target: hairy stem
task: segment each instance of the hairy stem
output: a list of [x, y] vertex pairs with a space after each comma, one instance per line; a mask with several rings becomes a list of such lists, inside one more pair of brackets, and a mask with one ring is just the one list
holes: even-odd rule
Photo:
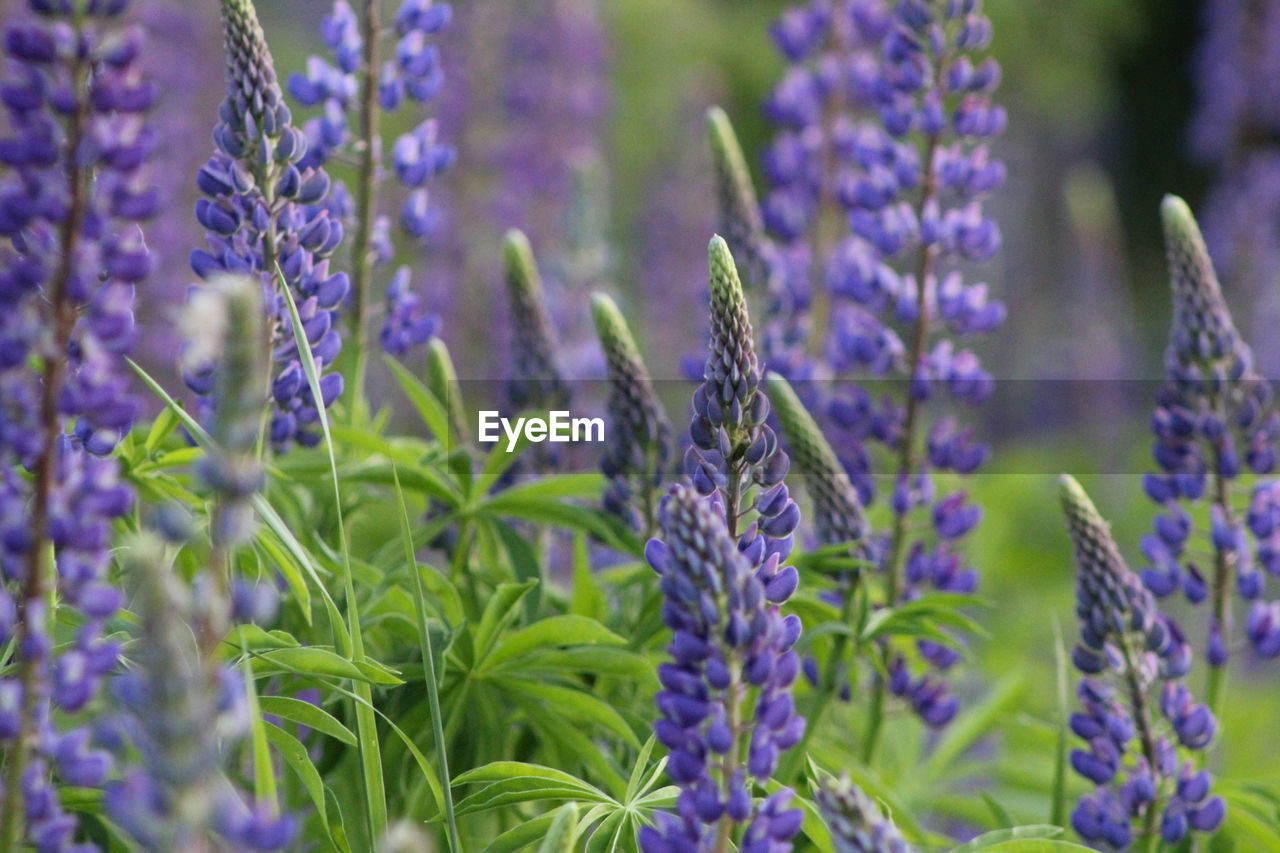
[[[1212, 608], [1213, 618], [1226, 641], [1230, 634], [1231, 610], [1229, 592], [1236, 561], [1235, 554], [1214, 547], [1214, 574], [1212, 582]], [[1230, 499], [1229, 485], [1220, 472], [1221, 450], [1215, 445], [1213, 453], [1213, 502], [1222, 512], [1225, 523], [1234, 530], [1237, 522]], [[1208, 670], [1206, 693], [1207, 704], [1215, 717], [1219, 715], [1222, 695], [1221, 689], [1226, 673], [1226, 662], [1221, 666], [1210, 666]], [[1209, 751], [1202, 753], [1206, 759]]]
[[1148, 850], [1154, 851], [1161, 840], [1155, 822], [1159, 807], [1159, 778], [1155, 775], [1158, 767], [1155, 736], [1145, 688], [1141, 681], [1135, 661], [1137, 655], [1131, 648], [1127, 638], [1123, 638], [1120, 644], [1124, 665], [1124, 679], [1142, 753], [1156, 782], [1156, 795], [1147, 806], [1144, 822], [1144, 833]]
[[363, 0], [361, 26], [363, 39], [362, 86], [359, 101], [359, 138], [357, 142], [359, 161], [356, 191], [356, 224], [352, 254], [353, 280], [351, 325], [353, 358], [352, 399], [358, 409], [363, 402], [367, 357], [366, 353], [372, 285], [373, 263], [371, 246], [374, 225], [379, 113], [378, 82], [380, 59], [380, 0]]
[[[33, 738], [37, 703], [38, 662], [21, 651], [33, 634], [28, 611], [47, 595], [46, 576], [56, 564], [46, 562], [49, 555], [48, 527], [58, 447], [64, 429], [57, 405], [66, 372], [69, 343], [77, 314], [69, 293], [69, 283], [75, 271], [75, 258], [86, 209], [86, 174], [77, 155], [83, 134], [86, 108], [81, 77], [86, 67], [78, 55], [71, 61], [70, 78], [77, 91], [76, 106], [68, 118], [66, 128], [66, 176], [69, 194], [68, 211], [59, 233], [59, 263], [52, 280], [51, 311], [53, 333], [42, 356], [43, 372], [39, 412], [41, 448], [33, 468], [33, 494], [29, 529], [32, 539], [29, 548], [17, 635], [21, 697], [19, 730], [8, 755], [4, 802], [0, 816], [0, 851], [14, 851], [22, 820], [23, 806], [22, 780]], [[46, 626], [52, 623], [52, 614], [46, 614]]]

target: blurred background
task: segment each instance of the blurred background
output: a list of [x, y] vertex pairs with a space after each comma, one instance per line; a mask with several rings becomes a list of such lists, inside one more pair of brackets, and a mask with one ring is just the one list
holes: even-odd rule
[[[1023, 714], [1003, 738], [1051, 745], [1056, 708], [1053, 622], [1073, 637], [1071, 559], [1056, 504], [1054, 473], [1080, 472], [1133, 560], [1153, 512], [1137, 484], [1150, 459], [1146, 422], [1168, 332], [1169, 298], [1157, 210], [1162, 193], [1182, 194], [1204, 217], [1230, 301], [1266, 376], [1280, 376], [1280, 344], [1273, 304], [1280, 296], [1267, 262], [1278, 241], [1280, 182], [1268, 157], [1278, 135], [1266, 109], [1280, 111], [1280, 3], [1175, 0], [988, 0], [1010, 129], [996, 145], [1010, 176], [991, 204], [1004, 232], [1004, 250], [983, 273], [1010, 311], [1006, 327], [983, 344], [986, 369], [1017, 393], [991, 407], [985, 429], [997, 447], [990, 472], [973, 479], [972, 492], [988, 509], [974, 546], [984, 594], [1000, 604], [983, 618], [992, 636], [975, 650], [984, 673], [968, 688], [976, 695], [1006, 677]], [[432, 191], [441, 220], [428, 250], [403, 260], [444, 321], [442, 332], [465, 379], [501, 375], [504, 334], [497, 245], [503, 229], [518, 224], [529, 232], [553, 292], [570, 364], [588, 375], [597, 363], [584, 292], [607, 288], [622, 300], [659, 378], [680, 376], [680, 357], [701, 346], [706, 244], [715, 218], [702, 112], [713, 103], [729, 111], [755, 170], [770, 131], [760, 106], [783, 67], [766, 30], [785, 3], [759, 0], [456, 0], [454, 25], [441, 41], [448, 80], [435, 110], [443, 136], [458, 148], [458, 162]], [[155, 70], [165, 82], [163, 169], [191, 177], [209, 151], [208, 132], [221, 92], [208, 70], [220, 65], [216, 4], [145, 0], [156, 38]], [[173, 359], [170, 321], [190, 278], [185, 256], [200, 240], [188, 197], [179, 194], [153, 243], [166, 264], [145, 304], [157, 367]], [[1263, 680], [1247, 702], [1231, 703], [1226, 722], [1236, 743], [1258, 743], [1259, 750], [1231, 749], [1232, 776], [1277, 777], [1274, 729], [1280, 702]], [[317, 49], [326, 0], [256, 0], [283, 78]], [[1003, 780], [1012, 790], [1042, 769], [1005, 763]], [[1250, 680], [1247, 665], [1233, 671], [1233, 690]]]

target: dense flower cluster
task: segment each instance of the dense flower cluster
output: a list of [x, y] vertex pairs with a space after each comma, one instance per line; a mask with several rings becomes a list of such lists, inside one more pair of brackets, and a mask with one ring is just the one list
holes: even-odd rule
[[1200, 161], [1216, 170], [1217, 180], [1202, 209], [1205, 237], [1218, 270], [1231, 289], [1251, 305], [1243, 330], [1257, 347], [1263, 374], [1273, 378], [1280, 367], [1280, 350], [1274, 345], [1270, 331], [1280, 319], [1280, 295], [1272, 285], [1280, 262], [1280, 146], [1276, 141], [1280, 126], [1280, 88], [1275, 84], [1280, 67], [1280, 9], [1273, 4], [1235, 0], [1210, 0], [1202, 5], [1203, 39], [1197, 53], [1193, 78], [1198, 91], [1198, 110], [1191, 127], [1191, 149]]
[[[214, 135], [217, 151], [197, 176], [205, 197], [196, 206], [197, 217], [208, 232], [208, 249], [192, 252], [192, 267], [203, 280], [228, 272], [257, 274], [263, 282], [275, 366], [268, 381], [275, 409], [268, 430], [273, 447], [284, 451], [295, 441], [308, 446], [318, 443], [319, 406], [329, 407], [343, 392], [343, 377], [331, 369], [343, 345], [334, 321], [351, 285], [346, 273], [331, 272], [329, 258], [344, 238], [344, 224], [324, 205], [331, 183], [323, 169], [306, 165], [307, 137], [293, 125], [290, 111], [284, 103], [264, 36], [249, 0], [224, 0], [222, 7], [228, 63], [228, 88]], [[320, 379], [321, 400], [315, 400], [302, 368], [284, 295], [277, 290], [277, 275], [291, 289], [317, 369], [329, 372]], [[213, 391], [212, 364], [187, 365], [183, 374], [191, 390], [205, 396]]]
[[[120, 23], [129, 3], [94, 4], [76, 13], [69, 5], [30, 0], [31, 17], [15, 14], [4, 28], [5, 73], [0, 93], [6, 116], [0, 152], [0, 402], [0, 567], [9, 586], [0, 590], [0, 641], [14, 644], [13, 669], [0, 683], [0, 736], [7, 748], [2, 844], [18, 846], [20, 838], [42, 851], [95, 850], [94, 845], [73, 845], [78, 821], [63, 806], [51, 779], [84, 788], [103, 785], [113, 764], [78, 720], [119, 658], [119, 645], [104, 638], [104, 623], [121, 607], [122, 595], [108, 582], [113, 521], [131, 511], [133, 494], [108, 456], [133, 423], [139, 404], [128, 392], [124, 361], [135, 341], [134, 288], [151, 270], [152, 262], [138, 224], [155, 214], [160, 200], [144, 169], [154, 138], [143, 117], [155, 98], [155, 88], [139, 71], [142, 31]], [[59, 623], [75, 625], [74, 632], [54, 634]], [[51, 546], [55, 566], [45, 563]]]
[[815, 800], [831, 835], [836, 853], [913, 853], [914, 848], [905, 841], [893, 821], [883, 813], [881, 807], [845, 777], [838, 780], [832, 779], [824, 780], [816, 791]]
[[[994, 385], [971, 350], [959, 347], [953, 338], [991, 331], [1004, 321], [1004, 305], [989, 299], [986, 284], [966, 284], [960, 270], [992, 259], [1001, 245], [997, 224], [983, 212], [983, 199], [1003, 182], [1004, 166], [989, 155], [987, 143], [1005, 127], [1005, 113], [989, 98], [1000, 77], [993, 58], [977, 59], [991, 39], [991, 26], [978, 1], [909, 0], [893, 4], [869, 0], [819, 1], [789, 9], [773, 29], [774, 39], [791, 65], [765, 107], [781, 129], [764, 160], [770, 190], [764, 202], [765, 223], [777, 242], [783, 298], [772, 302], [782, 324], [764, 338], [774, 368], [794, 378], [892, 377], [901, 381], [902, 394], [877, 398], [854, 383], [839, 382], [815, 405], [865, 503], [875, 492], [867, 442], [883, 442], [897, 455], [888, 502], [894, 514], [891, 531], [876, 544], [890, 601], [908, 599], [928, 588], [951, 592], [972, 592], [977, 574], [964, 564], [959, 544], [982, 516], [962, 492], [935, 494], [935, 473], [971, 474], [987, 457], [969, 429], [946, 419], [929, 424], [922, 410], [929, 399], [944, 394], [961, 403], [980, 404]], [[904, 658], [892, 660], [889, 686], [933, 726], [948, 722], [958, 706], [939, 677], [911, 677]], [[923, 642], [918, 651], [932, 666], [945, 671], [959, 658], [955, 649]], [[933, 542], [906, 535], [917, 512], [929, 516]], [[827, 224], [844, 219], [847, 233]]]
[[[1247, 513], [1242, 517], [1231, 501], [1231, 484], [1247, 472], [1263, 475], [1275, 472], [1280, 424], [1268, 385], [1254, 371], [1251, 352], [1235, 329], [1204, 242], [1189, 209], [1179, 198], [1167, 197], [1162, 207], [1174, 304], [1171, 339], [1166, 354], [1167, 381], [1160, 391], [1151, 424], [1156, 436], [1152, 453], [1161, 470], [1144, 478], [1145, 491], [1163, 510], [1142, 546], [1150, 565], [1142, 574], [1147, 587], [1160, 597], [1180, 589], [1193, 604], [1210, 600], [1206, 657], [1211, 667], [1222, 667], [1230, 657], [1232, 586], [1252, 606], [1248, 634], [1256, 650], [1271, 657], [1280, 652], [1280, 627], [1269, 616], [1273, 608], [1264, 601], [1265, 576], [1280, 573], [1271, 544], [1274, 528], [1270, 499], [1276, 488], [1271, 482], [1256, 485]], [[1206, 575], [1193, 556], [1198, 550], [1189, 508], [1203, 500], [1211, 504], [1211, 527], [1206, 544], [1212, 555], [1213, 567]], [[1211, 681], [1211, 703], [1217, 700]]]
[[[1219, 827], [1226, 809], [1221, 798], [1209, 796], [1210, 778], [1191, 758], [1180, 755], [1179, 746], [1193, 752], [1209, 746], [1217, 727], [1209, 707], [1195, 703], [1183, 681], [1191, 666], [1191, 653], [1176, 623], [1158, 610], [1151, 594], [1125, 564], [1107, 526], [1079, 484], [1069, 476], [1061, 479], [1061, 496], [1078, 565], [1076, 611], [1080, 624], [1080, 642], [1071, 653], [1074, 664], [1083, 674], [1077, 693], [1084, 710], [1071, 716], [1071, 730], [1089, 746], [1071, 753], [1072, 768], [1097, 787], [1082, 797], [1072, 815], [1072, 825], [1085, 840], [1126, 850], [1134, 839], [1133, 824], [1138, 821], [1147, 838], [1158, 832], [1170, 845], [1180, 842], [1190, 829], [1209, 832]], [[1157, 694], [1163, 726], [1155, 715]]]
[[609, 382], [608, 410], [611, 421], [601, 463], [602, 471], [609, 480], [603, 499], [605, 509], [623, 519], [633, 529], [648, 536], [655, 529], [658, 492], [671, 473], [674, 437], [671, 426], [655, 394], [651, 378], [625, 320], [614, 301], [606, 295], [596, 294], [593, 300], [593, 310], [597, 331], [606, 358]]
[[[684, 467], [695, 488], [705, 496], [719, 492], [728, 513], [730, 531], [741, 535], [744, 548], [749, 542], [756, 566], [773, 553], [789, 555], [801, 514], [783, 481], [790, 463], [772, 427], [766, 423], [770, 410], [755, 349], [754, 334], [736, 265], [725, 241], [717, 235], [709, 245], [711, 332], [702, 382], [694, 394], [690, 435], [692, 442], [684, 457]], [[749, 508], [759, 516], [742, 532], [738, 525]], [[759, 486], [749, 507], [744, 505], [753, 486]]]
[[298, 829], [292, 816], [278, 814], [271, 803], [252, 803], [221, 774], [226, 747], [247, 733], [250, 719], [243, 674], [213, 659], [209, 650], [201, 650], [191, 629], [220, 619], [226, 603], [208, 588], [195, 595], [169, 568], [160, 540], [146, 535], [130, 544], [125, 569], [137, 588], [134, 600], [139, 622], [137, 650], [132, 656], [135, 666], [115, 681], [112, 692], [121, 711], [118, 728], [138, 754], [138, 763], [108, 788], [103, 803], [114, 821], [145, 851], [202, 850], [212, 834], [238, 850], [273, 851], [288, 849]]
[[796, 714], [790, 688], [800, 670], [794, 647], [802, 627], [796, 615], [782, 617], [777, 606], [792, 595], [799, 579], [794, 567], [781, 568], [777, 553], [757, 568], [726, 527], [725, 506], [716, 498], [703, 498], [685, 486], [674, 486], [662, 502], [660, 513], [661, 539], [650, 540], [645, 555], [661, 579], [664, 623], [674, 632], [669, 650], [674, 660], [658, 667], [662, 688], [656, 699], [662, 718], [654, 725], [657, 738], [671, 751], [667, 771], [681, 789], [674, 814], [659, 814], [657, 824], [641, 831], [640, 842], [646, 853], [713, 850], [715, 839], [728, 837], [735, 824], [747, 824], [738, 850], [757, 852], [790, 850], [789, 839], [800, 829], [802, 812], [785, 808], [793, 794], [786, 788], [756, 804], [751, 795], [750, 777], [765, 783], [774, 772], [780, 752], [798, 743], [804, 732], [804, 720]]
[[[393, 22], [394, 41], [392, 55], [377, 68], [365, 67], [383, 54], [382, 31], [369, 35], [368, 28], [379, 26], [376, 4], [363, 4], [364, 22], [347, 0], [337, 0], [322, 23], [322, 37], [332, 57], [310, 56], [305, 73], [290, 74], [288, 91], [300, 105], [321, 110], [302, 125], [309, 144], [305, 164], [319, 169], [339, 153], [350, 153], [362, 159], [369, 174], [361, 174], [355, 199], [345, 186], [336, 186], [329, 209], [357, 235], [355, 251], [366, 256], [354, 258], [353, 267], [363, 274], [366, 265], [386, 266], [395, 255], [388, 217], [374, 213], [372, 190], [383, 179], [381, 143], [375, 111], [393, 116], [407, 104], [429, 105], [438, 99], [445, 80], [439, 48], [433, 41], [452, 21], [452, 6], [431, 0], [403, 0]], [[440, 214], [431, 204], [429, 185], [456, 160], [454, 148], [442, 141], [438, 121], [429, 117], [396, 138], [391, 148], [392, 171], [407, 192], [400, 209], [399, 223], [403, 231], [418, 242], [430, 239], [438, 229]], [[439, 319], [427, 312], [420, 296], [411, 288], [409, 267], [401, 267], [391, 278], [386, 291], [386, 313], [379, 337], [385, 350], [398, 356], [427, 341], [436, 331]]]

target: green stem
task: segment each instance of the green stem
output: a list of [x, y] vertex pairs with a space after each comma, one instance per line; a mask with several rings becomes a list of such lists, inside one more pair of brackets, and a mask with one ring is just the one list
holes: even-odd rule
[[[1231, 607], [1229, 591], [1235, 568], [1235, 555], [1214, 547], [1214, 575], [1212, 583], [1212, 605], [1213, 619], [1225, 641], [1230, 635]], [[1232, 529], [1236, 528], [1237, 520], [1230, 500], [1229, 485], [1220, 472], [1221, 452], [1215, 444], [1213, 451], [1214, 504], [1221, 510], [1225, 523]], [[1218, 667], [1210, 666], [1207, 675], [1206, 698], [1208, 706], [1217, 719], [1221, 711], [1222, 685], [1225, 681], [1226, 663]], [[1208, 760], [1210, 750], [1206, 749], [1201, 754], [1202, 761]]]
[[[934, 253], [931, 246], [922, 242], [917, 253], [916, 273], [917, 291], [917, 311], [906, 375], [907, 395], [903, 429], [898, 450], [898, 478], [910, 486], [917, 467], [916, 448], [920, 416], [921, 401], [910, 389], [924, 357], [930, 334], [930, 319], [928, 311], [928, 280], [933, 271]], [[906, 554], [907, 514], [894, 513], [890, 544], [885, 565], [885, 605], [891, 607], [897, 604]], [[880, 733], [887, 685], [883, 677], [877, 676], [874, 680], [864, 745], [864, 760], [868, 763], [874, 758]], [[922, 190], [916, 206], [916, 221], [922, 221], [926, 204], [938, 194], [937, 178], [934, 160], [940, 138], [935, 134], [927, 138], [922, 161], [924, 168]], [[888, 663], [887, 650], [884, 661]]]
[[[48, 349], [42, 354], [43, 372], [40, 406], [41, 449], [33, 467], [34, 488], [29, 529], [33, 540], [29, 546], [26, 577], [23, 586], [17, 644], [22, 699], [18, 733], [9, 750], [3, 807], [0, 811], [0, 851], [14, 851], [23, 821], [22, 779], [32, 744], [38, 700], [37, 687], [38, 662], [20, 651], [33, 632], [27, 610], [47, 595], [46, 582], [55, 561], [49, 555], [48, 527], [58, 445], [64, 427], [57, 406], [65, 375], [68, 349], [77, 314], [68, 289], [74, 270], [77, 245], [86, 211], [85, 174], [78, 155], [86, 109], [83, 90], [77, 92], [76, 106], [68, 118], [66, 132], [68, 212], [59, 232], [59, 263], [52, 281], [52, 335]], [[70, 77], [74, 86], [82, 87], [83, 60], [78, 54], [71, 60]], [[51, 605], [43, 627], [49, 631], [54, 621]]]
[[363, 57], [362, 62], [363, 82], [359, 102], [358, 173], [356, 187], [356, 225], [352, 250], [353, 283], [351, 325], [352, 364], [351, 390], [354, 412], [363, 408], [367, 364], [367, 342], [372, 285], [373, 263], [371, 247], [374, 226], [379, 114], [378, 87], [380, 56], [380, 0], [364, 0], [362, 10]]

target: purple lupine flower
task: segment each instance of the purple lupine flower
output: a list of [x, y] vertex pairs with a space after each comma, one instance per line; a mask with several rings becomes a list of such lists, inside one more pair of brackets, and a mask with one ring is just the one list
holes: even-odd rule
[[[789, 554], [800, 514], [783, 481], [790, 464], [772, 427], [765, 422], [771, 408], [763, 388], [761, 368], [755, 351], [754, 334], [736, 265], [725, 240], [716, 235], [709, 244], [710, 308], [709, 352], [703, 372], [703, 381], [692, 398], [694, 412], [690, 428], [691, 444], [684, 457], [684, 469], [697, 490], [707, 496], [719, 491], [727, 509], [731, 533], [742, 536], [743, 547], [755, 556], [756, 565], [770, 553]], [[759, 516], [742, 532], [738, 525], [749, 508]], [[753, 502], [747, 506], [748, 491], [754, 486], [759, 486]]]
[[[888, 533], [870, 545], [883, 570], [888, 603], [895, 604], [926, 591], [971, 592], [977, 574], [962, 564], [962, 541], [982, 515], [963, 492], [935, 495], [935, 472], [972, 473], [987, 455], [969, 429], [951, 421], [928, 422], [925, 403], [941, 395], [970, 405], [984, 401], [994, 384], [973, 352], [955, 340], [995, 329], [1004, 320], [1005, 306], [990, 298], [986, 284], [965, 282], [962, 273], [992, 258], [1000, 247], [999, 229], [983, 211], [983, 200], [1003, 182], [1004, 168], [986, 146], [1004, 127], [1005, 112], [989, 98], [1000, 77], [994, 59], [980, 57], [991, 39], [991, 27], [978, 2], [848, 0], [843, 2], [818, 1], [788, 9], [772, 32], [790, 66], [765, 108], [780, 130], [764, 161], [770, 188], [763, 203], [765, 224], [776, 241], [781, 300], [773, 300], [764, 352], [784, 375], [835, 380], [815, 406], [864, 503], [875, 499], [875, 473], [889, 474], [892, 521]], [[948, 722], [958, 705], [937, 675], [910, 676], [904, 659], [893, 656], [887, 685], [934, 726]], [[875, 399], [855, 382], [864, 375], [894, 377], [902, 391]], [[952, 650], [924, 642], [920, 655], [940, 671], [959, 658]], [[879, 442], [893, 450], [893, 468], [875, 472], [866, 445]], [[908, 534], [917, 514], [928, 518], [933, 533], [921, 539]], [[834, 231], [826, 223], [844, 220], [849, 228]]]
[[879, 805], [846, 777], [826, 779], [819, 786], [814, 798], [830, 832], [836, 853], [914, 853], [914, 848], [905, 841], [891, 818], [885, 815]]
[[[133, 583], [133, 611], [138, 617], [138, 642], [131, 648], [133, 667], [113, 683], [113, 695], [122, 714], [118, 724], [137, 754], [134, 765], [107, 791], [104, 802], [114, 821], [145, 851], [201, 849], [215, 836], [238, 849], [286, 850], [297, 828], [293, 816], [277, 814], [274, 804], [250, 803], [222, 774], [229, 747], [247, 733], [250, 720], [242, 673], [218, 660], [218, 649], [231, 623], [266, 622], [273, 618], [278, 601], [272, 584], [235, 579], [228, 590], [224, 572], [253, 533], [252, 497], [262, 487], [263, 467], [257, 452], [263, 400], [256, 386], [270, 362], [260, 279], [253, 276], [225, 276], [213, 279], [192, 296], [183, 319], [187, 358], [210, 366], [215, 389], [209, 426], [211, 442], [196, 472], [215, 500], [210, 535], [210, 568], [191, 588], [170, 569], [161, 541], [153, 534], [140, 534], [127, 551], [125, 574]], [[160, 526], [177, 529], [174, 544], [189, 545], [190, 524]]]
[[605, 449], [601, 457], [601, 469], [609, 481], [603, 497], [604, 508], [620, 518], [636, 531], [649, 536], [655, 530], [658, 492], [671, 473], [673, 450], [673, 432], [662, 406], [656, 398], [648, 370], [620, 310], [611, 298], [603, 294], [595, 294], [593, 308], [599, 338], [606, 357], [610, 391], [608, 410], [611, 422]]
[[673, 850], [712, 851], [717, 837], [726, 837], [743, 824], [739, 849], [746, 851], [790, 851], [790, 839], [799, 831], [802, 812], [786, 808], [793, 793], [786, 788], [758, 802], [752, 798], [752, 779], [765, 783], [775, 770], [780, 752], [795, 745], [803, 735], [804, 721], [796, 713], [790, 689], [800, 667], [793, 647], [802, 629], [797, 616], [782, 617], [777, 606], [792, 595], [797, 577], [793, 566], [781, 570], [777, 553], [756, 567], [726, 525], [725, 505], [718, 496], [704, 499], [687, 486], [675, 485], [663, 500], [659, 514], [662, 539], [649, 540], [645, 557], [662, 578], [664, 623], [674, 632], [669, 650], [673, 660], [658, 667], [663, 688], [655, 699], [662, 716], [655, 726], [656, 737], [671, 751], [666, 771], [680, 788], [675, 814], [659, 813], [655, 826], [642, 829], [638, 840], [645, 853]]
[[[114, 682], [113, 693], [119, 709], [118, 727], [137, 754], [136, 763], [105, 791], [104, 804], [113, 821], [143, 850], [157, 852], [202, 849], [214, 839], [240, 850], [274, 851], [288, 849], [299, 827], [294, 817], [260, 803], [252, 803], [222, 773], [227, 749], [248, 732], [249, 712], [242, 673], [218, 661], [212, 651], [224, 628], [215, 627], [228, 609], [226, 601], [207, 588], [197, 595], [172, 572], [159, 538], [147, 533], [136, 538], [127, 551], [125, 570], [135, 588], [133, 610], [139, 618], [137, 651], [132, 655], [134, 666]], [[202, 649], [196, 634], [215, 638]]]
[[[433, 41], [452, 21], [452, 6], [431, 0], [403, 0], [389, 28], [392, 37], [386, 40], [380, 30], [372, 36], [376, 43], [368, 44], [368, 27], [380, 27], [377, 4], [362, 3], [359, 15], [347, 0], [335, 0], [331, 12], [323, 19], [321, 34], [330, 56], [309, 56], [305, 73], [293, 72], [288, 81], [288, 92], [301, 106], [319, 110], [302, 125], [309, 143], [304, 165], [321, 167], [338, 154], [349, 154], [361, 161], [361, 176], [354, 200], [345, 186], [334, 190], [343, 202], [328, 207], [354, 233], [353, 266], [355, 274], [352, 323], [359, 342], [363, 341], [367, 295], [375, 271], [388, 265], [394, 256], [389, 215], [376, 213], [375, 189], [382, 177], [384, 155], [377, 132], [381, 115], [394, 115], [415, 103], [420, 109], [436, 101], [444, 85], [444, 71], [439, 48]], [[396, 138], [390, 149], [391, 170], [406, 191], [400, 203], [399, 222], [402, 232], [417, 242], [430, 241], [438, 230], [440, 212], [430, 203], [429, 186], [455, 161], [455, 149], [441, 140], [438, 121], [429, 117]], [[389, 278], [380, 341], [386, 351], [399, 356], [432, 338], [439, 322], [410, 287], [408, 268], [401, 268]]]
[[[277, 82], [272, 60], [252, 4], [244, 0], [224, 0], [222, 6], [228, 62], [228, 87], [214, 135], [217, 151], [199, 173], [197, 182], [206, 197], [197, 202], [196, 217], [208, 231], [208, 248], [191, 253], [192, 268], [204, 280], [226, 273], [253, 273], [262, 279], [275, 365], [261, 388], [273, 398], [269, 435], [275, 449], [284, 451], [295, 441], [309, 447], [319, 442], [319, 411], [342, 394], [343, 376], [331, 371], [343, 343], [334, 321], [350, 287], [346, 273], [331, 271], [329, 259], [344, 237], [344, 224], [325, 204], [331, 182], [323, 169], [305, 163], [309, 138], [294, 126]], [[288, 306], [276, 289], [277, 275], [291, 290], [313, 358], [321, 374], [322, 399], [316, 401], [303, 375]], [[189, 388], [206, 398], [212, 390], [212, 364], [187, 364], [183, 373]]]
[[[1156, 437], [1152, 452], [1160, 471], [1144, 477], [1144, 491], [1161, 509], [1142, 547], [1149, 564], [1141, 574], [1149, 590], [1161, 597], [1180, 589], [1193, 604], [1208, 600], [1211, 608], [1206, 627], [1207, 659], [1211, 667], [1208, 699], [1214, 708], [1219, 700], [1220, 668], [1227, 663], [1233, 635], [1233, 588], [1258, 612], [1265, 610], [1265, 578], [1280, 571], [1273, 558], [1270, 501], [1276, 487], [1270, 482], [1256, 483], [1251, 504], [1244, 515], [1232, 502], [1231, 485], [1248, 474], [1263, 475], [1274, 473], [1280, 425], [1269, 387], [1254, 371], [1252, 353], [1236, 330], [1204, 242], [1189, 210], [1183, 201], [1169, 195], [1162, 205], [1174, 306], [1172, 333], [1165, 359], [1168, 378], [1160, 390], [1151, 424]], [[1257, 652], [1272, 657], [1277, 640], [1254, 619], [1245, 633]], [[1202, 501], [1210, 504], [1210, 530], [1205, 542], [1190, 523], [1190, 510]], [[1208, 550], [1212, 565], [1198, 566], [1195, 553]]]
[[1226, 809], [1221, 798], [1210, 796], [1210, 777], [1185, 753], [1206, 749], [1217, 727], [1209, 707], [1195, 703], [1183, 681], [1191, 666], [1191, 653], [1176, 623], [1157, 609], [1153, 596], [1124, 562], [1106, 524], [1078, 482], [1064, 475], [1059, 486], [1077, 564], [1076, 612], [1080, 625], [1080, 642], [1071, 653], [1074, 664], [1083, 674], [1077, 693], [1084, 711], [1071, 715], [1070, 728], [1088, 746], [1071, 751], [1071, 767], [1096, 787], [1081, 798], [1071, 817], [1072, 826], [1084, 840], [1124, 851], [1135, 841], [1135, 824], [1141, 837], [1153, 838], [1157, 832], [1168, 844], [1178, 844], [1192, 829], [1211, 833], [1221, 823]]
[[1217, 179], [1204, 204], [1201, 219], [1207, 244], [1221, 278], [1250, 310], [1242, 329], [1256, 347], [1262, 374], [1271, 377], [1280, 366], [1280, 351], [1271, 342], [1271, 331], [1280, 319], [1280, 297], [1273, 287], [1274, 271], [1280, 264], [1280, 147], [1275, 140], [1280, 127], [1280, 87], [1276, 82], [1280, 69], [1280, 11], [1273, 4], [1220, 0], [1203, 3], [1203, 39], [1195, 59], [1193, 80], [1198, 93], [1198, 109], [1190, 128], [1191, 151], [1201, 163], [1215, 170]]
[[[134, 496], [109, 456], [135, 419], [139, 405], [129, 392], [125, 359], [134, 344], [133, 288], [150, 274], [151, 259], [138, 224], [154, 215], [160, 201], [144, 169], [154, 138], [143, 117], [156, 93], [139, 68], [142, 32], [121, 23], [127, 1], [72, 11], [70, 5], [30, 2], [31, 16], [15, 15], [4, 27], [5, 73], [0, 92], [7, 118], [0, 144], [0, 234], [5, 239], [0, 249], [0, 567], [10, 585], [0, 590], [0, 633], [14, 644], [14, 672], [0, 681], [0, 733], [8, 752], [0, 845], [18, 847], [24, 840], [41, 850], [96, 850], [95, 845], [75, 843], [78, 821], [62, 807], [52, 780], [84, 787], [101, 787], [113, 765], [79, 720], [119, 658], [119, 645], [104, 638], [104, 624], [121, 606], [121, 595], [108, 581], [112, 523], [131, 511]], [[59, 621], [75, 624], [74, 633], [56, 634], [47, 605], [57, 594]]]

